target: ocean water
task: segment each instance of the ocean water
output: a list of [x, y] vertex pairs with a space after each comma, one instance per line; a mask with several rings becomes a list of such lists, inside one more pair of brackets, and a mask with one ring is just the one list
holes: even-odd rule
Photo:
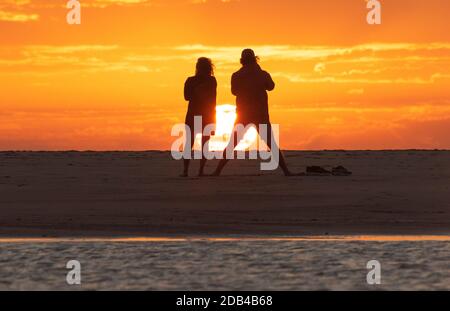
[[[450, 242], [446, 241], [284, 241], [263, 240], [252, 241], [185, 241], [117, 242], [106, 241], [74, 242], [69, 241], [53, 242], [0, 242], [0, 290], [194, 290], [420, 290], [450, 290]], [[77, 259], [81, 265], [81, 285], [69, 286], [66, 281], [66, 262]], [[366, 279], [368, 271], [366, 265], [369, 260], [378, 260], [381, 265], [381, 285], [368, 285]]]

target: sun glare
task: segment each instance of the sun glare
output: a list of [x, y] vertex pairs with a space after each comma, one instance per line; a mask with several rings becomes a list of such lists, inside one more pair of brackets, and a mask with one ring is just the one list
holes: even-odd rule
[[[231, 135], [237, 116], [236, 110], [236, 106], [229, 104], [224, 104], [216, 107], [216, 128], [215, 135], [211, 137], [210, 144], [210, 151], [220, 151], [224, 150], [230, 141]], [[235, 149], [239, 151], [244, 151], [258, 148], [257, 147], [257, 143], [258, 135], [256, 128], [252, 127], [246, 133], [241, 141]], [[195, 145], [195, 149], [199, 150], [201, 143], [201, 135], [197, 135]]]

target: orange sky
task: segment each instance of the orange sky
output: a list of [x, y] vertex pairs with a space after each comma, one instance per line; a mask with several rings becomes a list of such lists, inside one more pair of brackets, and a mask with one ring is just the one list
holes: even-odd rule
[[209, 56], [216, 62], [220, 104], [235, 103], [229, 89], [230, 74], [239, 68], [239, 55], [242, 48], [253, 47], [261, 57], [261, 65], [272, 74], [278, 88], [270, 96], [271, 121], [280, 125], [282, 147], [288, 149], [367, 149], [450, 148], [450, 0], [382, 0], [382, 26], [368, 26], [365, 0], [127, 0], [82, 0], [82, 25], [70, 27], [66, 22], [65, 0], [0, 0], [0, 150], [132, 150], [169, 149], [173, 140], [169, 133], [172, 126], [183, 121], [186, 110], [182, 92], [184, 80], [193, 73], [196, 57]]

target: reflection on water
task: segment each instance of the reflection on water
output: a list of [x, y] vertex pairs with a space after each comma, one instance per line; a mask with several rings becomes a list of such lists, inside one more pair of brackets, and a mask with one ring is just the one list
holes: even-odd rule
[[[397, 289], [402, 290], [439, 289], [450, 290], [450, 240], [428, 240], [424, 237], [410, 240], [380, 239], [372, 242], [371, 237], [340, 239], [240, 239], [160, 239], [72, 240], [43, 240], [30, 242], [30, 240], [10, 240], [6, 243], [0, 243], [0, 290], [24, 289], [39, 290], [53, 289], [60, 290], [85, 289], [110, 290], [271, 290], [346, 290]], [[82, 264], [82, 287], [71, 287], [66, 284], [66, 262], [76, 259]], [[372, 287], [366, 284], [367, 262], [373, 259], [380, 261], [382, 268], [382, 286]]]

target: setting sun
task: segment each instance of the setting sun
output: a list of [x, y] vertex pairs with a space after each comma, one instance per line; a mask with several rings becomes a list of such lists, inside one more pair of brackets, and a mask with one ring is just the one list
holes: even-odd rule
[[[210, 144], [210, 151], [221, 151], [225, 149], [229, 142], [231, 138], [231, 134], [237, 117], [236, 110], [236, 106], [229, 104], [225, 104], [223, 105], [218, 105], [216, 108], [216, 126], [215, 135], [211, 137]], [[257, 148], [258, 139], [258, 135], [257, 131], [253, 126], [245, 133], [244, 137], [238, 145], [235, 150], [240, 151], [244, 151]], [[194, 149], [199, 150], [200, 146], [201, 135], [197, 135], [195, 143]]]

